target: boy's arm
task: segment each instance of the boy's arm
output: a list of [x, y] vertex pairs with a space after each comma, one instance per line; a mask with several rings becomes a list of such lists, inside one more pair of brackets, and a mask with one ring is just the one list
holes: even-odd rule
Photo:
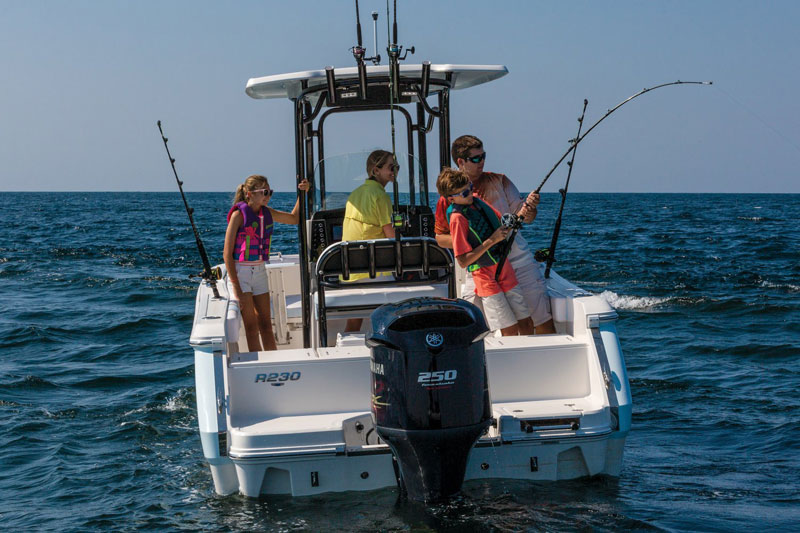
[[474, 263], [482, 256], [493, 246], [504, 239], [510, 230], [502, 226], [495, 231], [488, 239], [475, 248], [469, 249], [469, 245], [466, 240], [466, 234], [469, 230], [468, 222], [462, 216], [453, 216], [450, 221], [452, 239], [455, 257], [461, 267], [465, 268]]
[[485, 241], [471, 251], [457, 256], [456, 259], [461, 267], [464, 268], [474, 263], [490, 249], [495, 244], [505, 239], [506, 236], [510, 230], [504, 227], [500, 227]]

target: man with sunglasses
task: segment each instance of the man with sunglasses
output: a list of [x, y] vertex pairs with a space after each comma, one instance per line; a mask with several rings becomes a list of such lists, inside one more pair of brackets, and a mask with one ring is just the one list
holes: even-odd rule
[[[535, 219], [540, 198], [538, 194], [532, 193], [523, 201], [517, 188], [506, 175], [484, 171], [486, 153], [480, 139], [471, 135], [464, 135], [452, 142], [451, 155], [458, 168], [468, 176], [473, 186], [473, 193], [501, 213], [518, 213], [527, 224]], [[518, 233], [508, 257], [509, 262], [514, 270], [527, 304], [531, 309], [536, 334], [555, 333], [545, 282], [539, 266], [533, 259], [532, 253], [522, 235]], [[435, 230], [437, 242], [443, 247], [452, 248], [452, 238], [448, 221], [445, 213], [450, 203], [447, 198], [440, 198], [437, 204], [435, 220]], [[474, 283], [469, 273], [462, 293], [467, 300], [474, 294]], [[475, 303], [480, 305], [479, 298], [475, 297]]]

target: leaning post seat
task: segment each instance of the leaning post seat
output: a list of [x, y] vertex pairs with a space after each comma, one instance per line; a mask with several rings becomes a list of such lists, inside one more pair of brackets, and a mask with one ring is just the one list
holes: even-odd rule
[[[387, 239], [337, 242], [329, 246], [319, 255], [314, 271], [317, 290], [317, 302], [320, 340], [323, 344], [327, 338], [327, 311], [351, 311], [372, 310], [386, 302], [375, 303], [359, 302], [344, 305], [326, 302], [326, 291], [361, 289], [382, 289], [401, 287], [420, 287], [446, 284], [448, 298], [456, 298], [454, 260], [451, 252], [441, 247], [431, 237], [409, 237], [401, 240]], [[396, 279], [384, 281], [374, 281], [378, 273], [392, 271], [398, 279], [411, 272], [410, 280]], [[344, 281], [354, 274], [368, 274], [369, 278], [353, 281]]]

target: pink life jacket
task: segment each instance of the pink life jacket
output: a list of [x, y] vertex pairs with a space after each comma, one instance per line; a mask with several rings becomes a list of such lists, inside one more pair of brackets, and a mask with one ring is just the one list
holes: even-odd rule
[[273, 231], [273, 218], [269, 209], [264, 207], [261, 208], [259, 214], [255, 213], [246, 202], [240, 202], [232, 206], [227, 216], [228, 222], [233, 214], [237, 209], [243, 214], [243, 221], [237, 233], [234, 251], [234, 260], [245, 262], [269, 262], [269, 257], [271, 245], [271, 238]]

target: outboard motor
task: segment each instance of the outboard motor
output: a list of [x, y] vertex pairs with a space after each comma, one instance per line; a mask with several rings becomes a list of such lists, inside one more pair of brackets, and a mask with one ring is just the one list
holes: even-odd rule
[[419, 501], [435, 501], [457, 493], [463, 482], [469, 453], [477, 440], [492, 422], [483, 339], [489, 331], [481, 311], [467, 301], [438, 298], [416, 298], [379, 307], [371, 315], [372, 329], [367, 335], [367, 344], [371, 349], [372, 413], [378, 435], [391, 447], [399, 465], [401, 487], [411, 499]]

